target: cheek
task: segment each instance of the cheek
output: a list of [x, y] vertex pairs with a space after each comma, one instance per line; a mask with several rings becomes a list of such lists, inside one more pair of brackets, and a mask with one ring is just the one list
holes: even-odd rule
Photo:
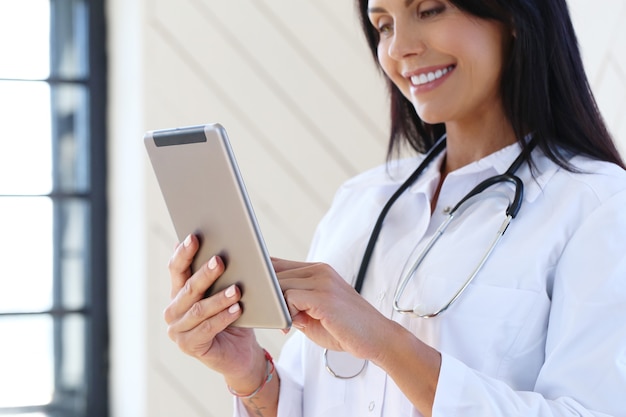
[[409, 90], [408, 81], [402, 77], [399, 72], [398, 63], [393, 59], [388, 56], [384, 47], [378, 47], [378, 62], [381, 69], [389, 80], [402, 92], [405, 97], [409, 98]]
[[377, 51], [378, 62], [380, 67], [387, 76], [391, 76], [391, 61], [389, 57], [387, 56], [385, 47], [379, 44]]
[[468, 19], [459, 22], [455, 25], [450, 25], [444, 30], [440, 30], [434, 33], [430, 40], [432, 49], [439, 51], [441, 53], [456, 57], [462, 65], [469, 65], [473, 67], [490, 68], [500, 68], [502, 64], [501, 60], [502, 50], [502, 35], [498, 24]]
[[393, 69], [392, 62], [388, 59], [384, 59], [379, 58], [378, 63], [379, 61], [379, 65], [386, 77], [390, 79], [394, 84], [398, 85], [398, 79], [396, 74]]
[[487, 68], [497, 69], [501, 67], [501, 46], [492, 39], [481, 36], [475, 36], [475, 42], [468, 44], [468, 51], [474, 58], [476, 65]]
[[503, 63], [503, 57], [502, 36], [495, 26], [489, 25], [481, 25], [479, 26], [474, 26], [467, 31], [464, 44], [465, 54], [471, 61], [471, 64], [475, 71], [489, 79], [498, 79]]

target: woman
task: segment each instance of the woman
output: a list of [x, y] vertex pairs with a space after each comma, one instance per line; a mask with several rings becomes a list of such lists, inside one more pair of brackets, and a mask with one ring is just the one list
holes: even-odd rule
[[[454, 1], [434, 0], [358, 0], [366, 40], [389, 84], [392, 124], [389, 155], [406, 143], [418, 151], [433, 151], [371, 170], [344, 184], [317, 231], [307, 264], [275, 259], [274, 264], [298, 333], [288, 340], [275, 367], [250, 330], [227, 327], [242, 314], [236, 286], [202, 301], [203, 292], [225, 269], [217, 256], [192, 277], [188, 271], [199, 242], [192, 235], [178, 246], [170, 262], [173, 300], [165, 312], [170, 337], [185, 351], [224, 376], [231, 392], [237, 397], [237, 415], [327, 416], [563, 416], [598, 415], [626, 416], [626, 276], [623, 248], [626, 242], [626, 177], [622, 162], [599, 115], [588, 87], [565, 0]], [[456, 211], [453, 207], [481, 182], [507, 171], [520, 178], [522, 186], [510, 176], [488, 187]], [[425, 248], [450, 211], [459, 214], [428, 252]], [[490, 253], [489, 249], [498, 228], [507, 229]], [[513, 218], [508, 229], [500, 225], [506, 208]], [[514, 192], [523, 188], [519, 212], [515, 213]], [[445, 151], [435, 153], [437, 139], [445, 133]], [[351, 358], [357, 358], [355, 369], [338, 369]], [[418, 254], [426, 254], [412, 272]], [[381, 210], [386, 216], [376, 224]], [[486, 261], [472, 274], [487, 253]], [[380, 233], [370, 240], [372, 229]]]

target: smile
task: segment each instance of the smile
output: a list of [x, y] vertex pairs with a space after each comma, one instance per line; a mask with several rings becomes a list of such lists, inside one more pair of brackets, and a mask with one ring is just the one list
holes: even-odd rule
[[412, 85], [418, 86], [426, 84], [434, 81], [441, 78], [453, 69], [454, 69], [454, 65], [452, 65], [443, 69], [439, 69], [435, 71], [412, 76], [410, 78]]

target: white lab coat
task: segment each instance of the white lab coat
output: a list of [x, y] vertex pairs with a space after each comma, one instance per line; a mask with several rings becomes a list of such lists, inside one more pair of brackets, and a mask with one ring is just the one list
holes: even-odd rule
[[[442, 364], [433, 410], [433, 417], [626, 416], [626, 173], [614, 165], [578, 157], [571, 161], [582, 173], [571, 173], [556, 166], [537, 149], [532, 153], [537, 169], [533, 177], [525, 164], [516, 172], [525, 183], [523, 206], [482, 270], [457, 302], [439, 317], [428, 319], [413, 318], [393, 312], [392, 303], [399, 277], [417, 242], [424, 245], [445, 216], [445, 211], [483, 179], [505, 171], [521, 150], [516, 143], [446, 176], [434, 214], [430, 217], [430, 198], [439, 180], [440, 156], [393, 206], [385, 221], [361, 294], [386, 316], [399, 323], [442, 353]], [[284, 346], [277, 367], [281, 380], [279, 417], [420, 416], [391, 378], [371, 363], [361, 375], [348, 381], [334, 378], [323, 368], [322, 349], [297, 332]], [[420, 161], [416, 157], [364, 172], [342, 186], [316, 233], [308, 259], [329, 263], [344, 278], [353, 283], [370, 233], [383, 204]], [[444, 234], [422, 266], [436, 284], [469, 271], [468, 265], [479, 259], [500, 225], [507, 202], [491, 197], [472, 206], [472, 211]], [[403, 298], [410, 307], [421, 300], [414, 283], [410, 283]], [[509, 193], [513, 186], [504, 183], [493, 188]], [[246, 415], [236, 400], [235, 415]]]

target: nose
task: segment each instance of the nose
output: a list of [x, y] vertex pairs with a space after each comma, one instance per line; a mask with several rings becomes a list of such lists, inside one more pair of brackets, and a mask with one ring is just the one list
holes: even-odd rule
[[426, 46], [420, 29], [414, 25], [405, 25], [400, 22], [396, 22], [392, 38], [388, 48], [388, 53], [391, 58], [398, 60], [415, 55], [421, 55], [426, 51]]

